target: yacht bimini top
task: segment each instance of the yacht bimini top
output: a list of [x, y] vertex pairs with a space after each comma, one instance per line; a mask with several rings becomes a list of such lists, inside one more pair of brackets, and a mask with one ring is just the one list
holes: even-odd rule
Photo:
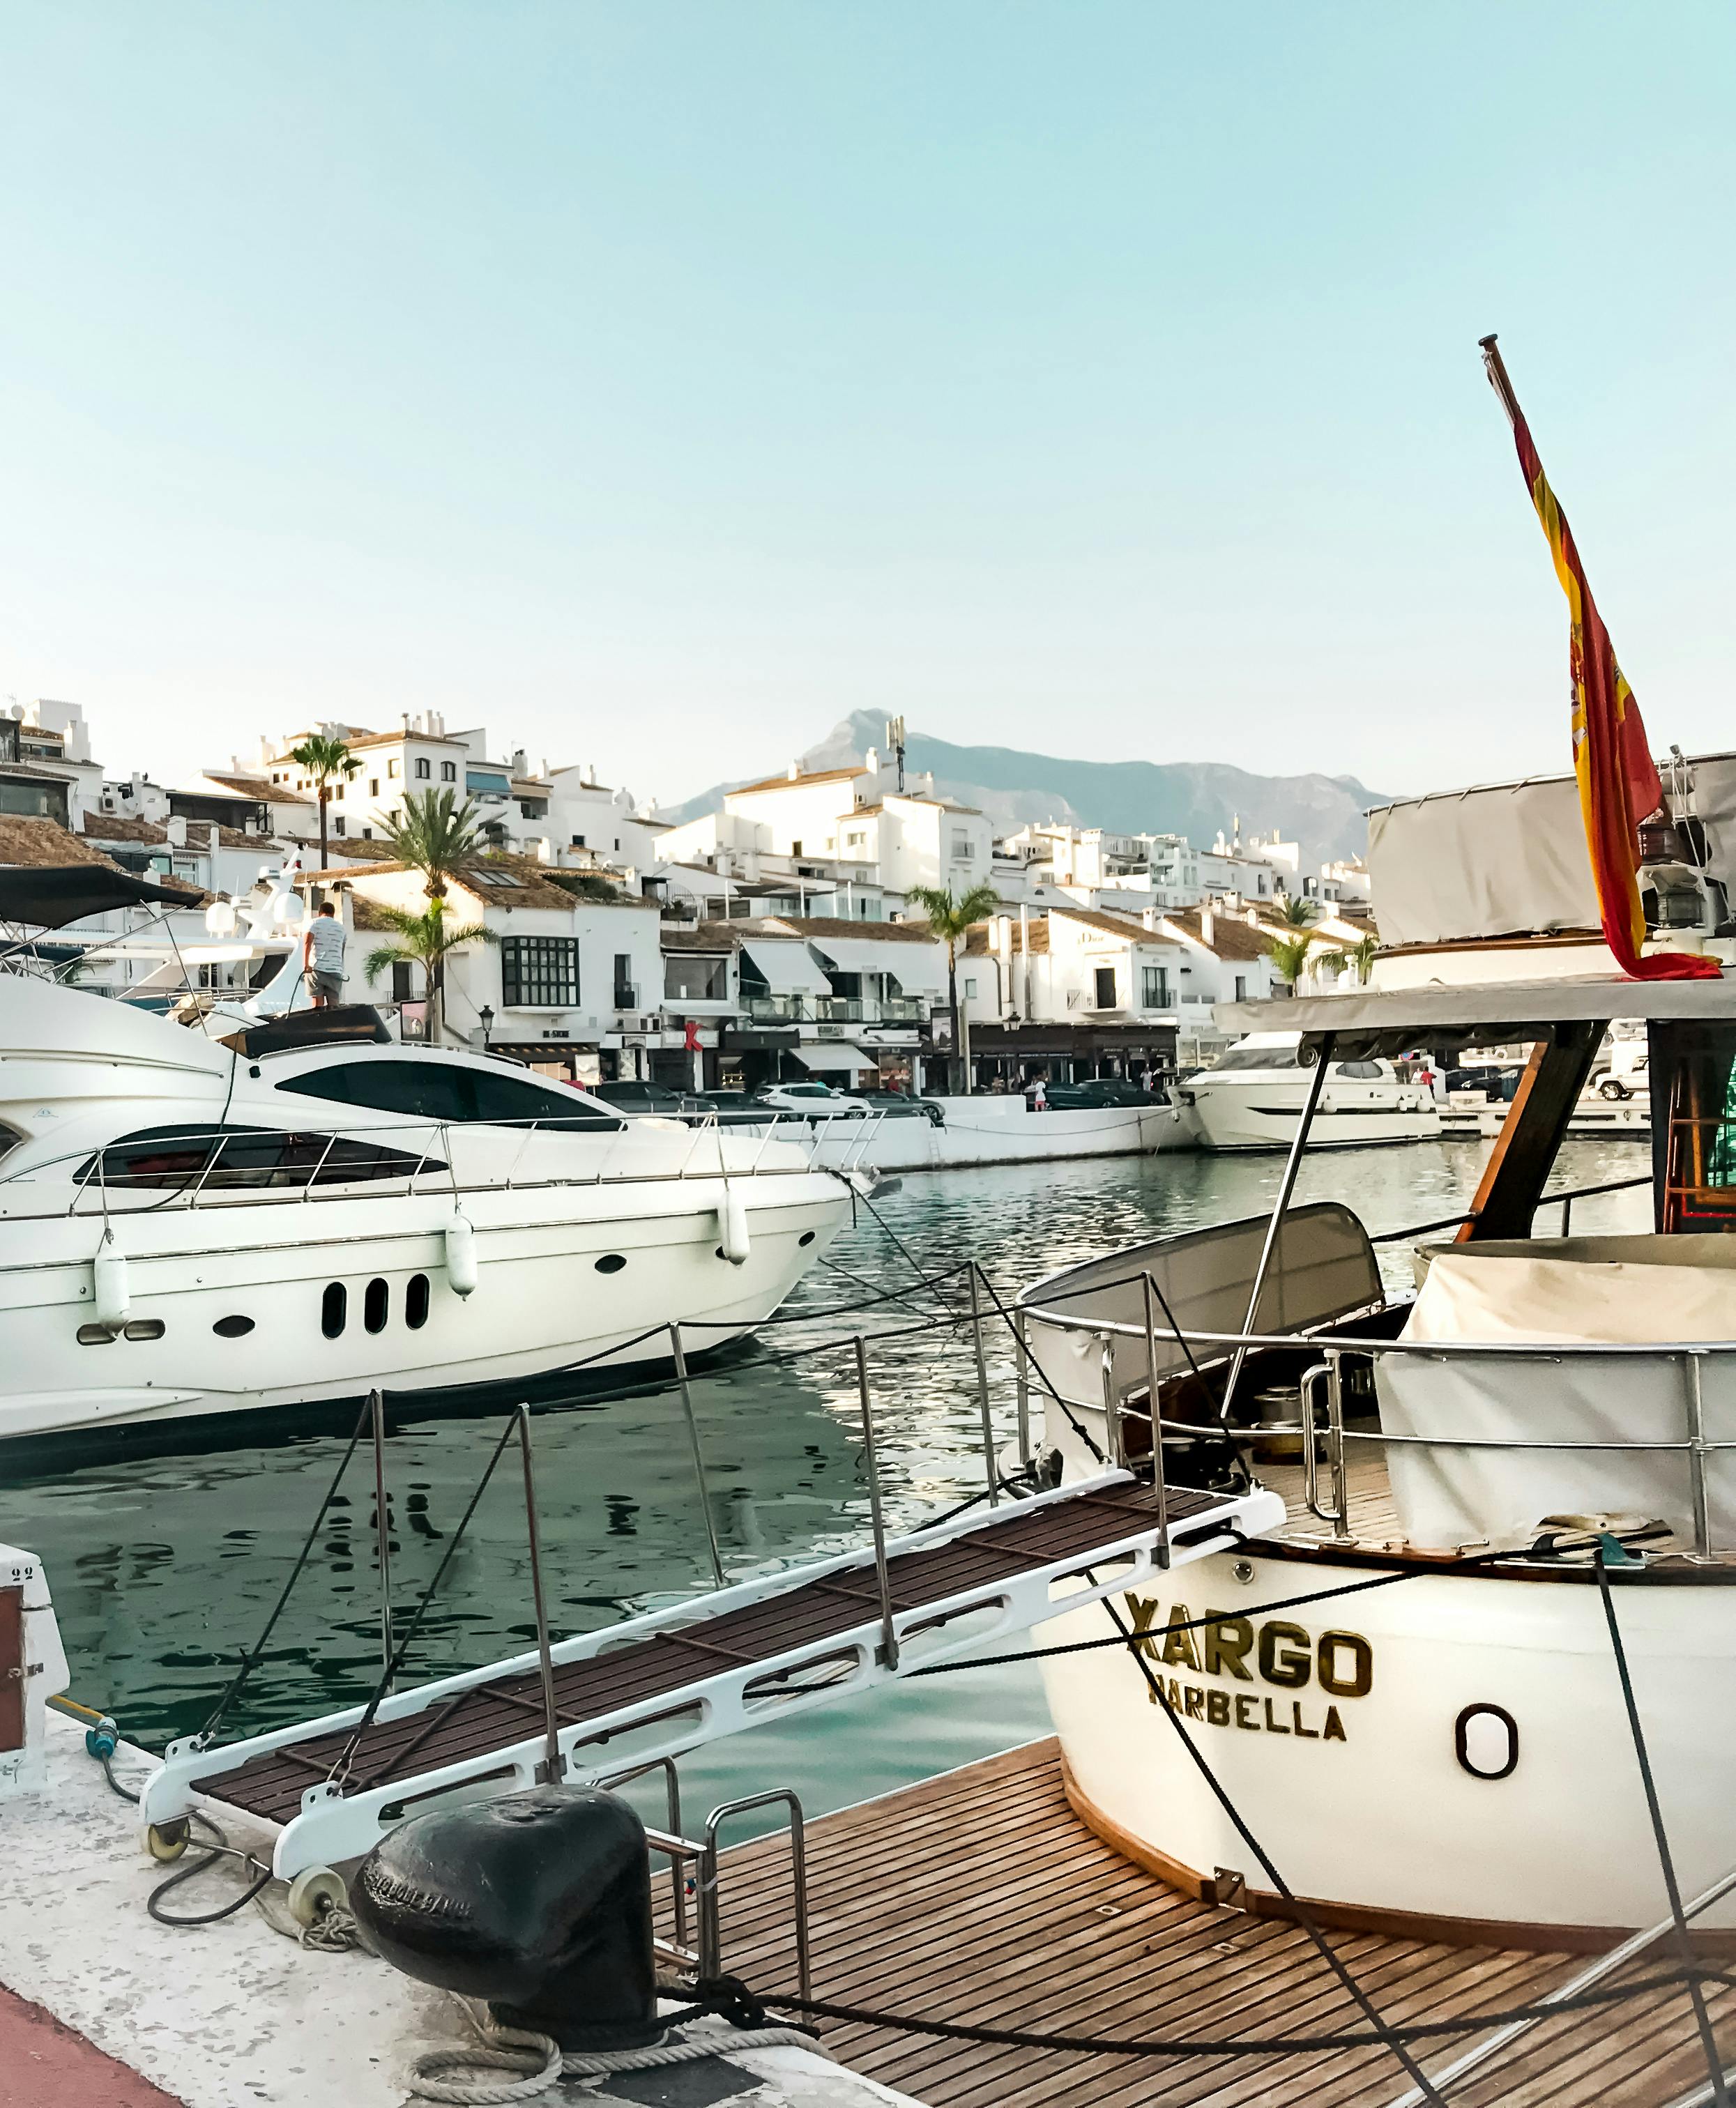
[[1630, 1019], [1657, 1023], [1714, 1023], [1736, 1020], [1736, 975], [1716, 980], [1639, 981], [1612, 975], [1475, 984], [1441, 984], [1395, 989], [1361, 988], [1343, 993], [1216, 1005], [1213, 1015], [1220, 1029], [1233, 1034], [1296, 1033], [1316, 1045], [1330, 1033], [1337, 1054], [1357, 1057], [1391, 1056], [1421, 1044], [1443, 1050], [1479, 1044], [1554, 1040], [1563, 1028]]

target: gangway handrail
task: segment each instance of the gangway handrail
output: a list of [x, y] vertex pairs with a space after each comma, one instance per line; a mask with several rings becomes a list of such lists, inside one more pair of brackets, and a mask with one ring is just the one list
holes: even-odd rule
[[[682, 1751], [757, 1723], [772, 1705], [780, 1718], [1139, 1585], [1162, 1569], [1161, 1549], [1177, 1564], [1206, 1557], [1282, 1523], [1283, 1501], [1264, 1489], [1228, 1495], [1170, 1493], [1171, 1518], [1167, 1531], [1130, 1472], [1111, 1470], [1021, 1502], [1015, 1511], [958, 1517], [893, 1540], [886, 1547], [896, 1588], [906, 1556], [953, 1547], [976, 1533], [1030, 1528], [1024, 1519], [1075, 1502], [1094, 1525], [1084, 1547], [999, 1553], [975, 1579], [943, 1575], [939, 1590], [894, 1610], [900, 1647], [896, 1664], [885, 1660], [873, 1551], [851, 1552], [674, 1605], [557, 1643], [549, 1658], [561, 1667], [688, 1629], [701, 1643], [710, 1619], [816, 1585], [824, 1596], [854, 1597], [860, 1610], [844, 1624], [823, 1619], [805, 1636], [769, 1635], [772, 1651], [702, 1664], [678, 1681], [610, 1695], [598, 1712], [567, 1719], [557, 1730], [564, 1775], [588, 1777], [611, 1768], [602, 1759], [609, 1743], [634, 1730], [662, 1731], [661, 1744], [631, 1753], [637, 1762]], [[525, 1716], [526, 1732], [408, 1773], [344, 1790], [327, 1776], [308, 1786], [278, 1836], [275, 1863], [281, 1876], [365, 1853], [396, 1817], [385, 1811], [485, 1779], [529, 1785], [547, 1752], [541, 1721]], [[365, 1709], [356, 1706], [214, 1748], [198, 1736], [174, 1741], [145, 1788], [144, 1820], [160, 1826], [182, 1820], [202, 1795], [224, 1799], [224, 1779], [251, 1763], [353, 1729]], [[376, 1730], [429, 1713], [486, 1685], [532, 1674], [542, 1659], [535, 1651], [392, 1693], [377, 1706]], [[791, 1682], [803, 1669], [823, 1672], [803, 1685]], [[836, 1586], [848, 1575], [868, 1581], [867, 1588]]]

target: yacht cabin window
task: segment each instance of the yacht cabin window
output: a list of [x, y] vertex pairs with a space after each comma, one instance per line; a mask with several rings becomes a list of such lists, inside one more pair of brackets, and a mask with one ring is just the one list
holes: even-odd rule
[[436, 1159], [341, 1136], [235, 1126], [178, 1127], [147, 1128], [119, 1139], [85, 1160], [75, 1174], [76, 1181], [120, 1191], [142, 1189], [222, 1191], [321, 1187], [367, 1180], [408, 1178], [417, 1171], [440, 1173], [448, 1167]]
[[453, 1124], [532, 1122], [561, 1131], [616, 1130], [625, 1124], [619, 1118], [586, 1104], [567, 1092], [484, 1070], [417, 1060], [380, 1061], [331, 1065], [278, 1083], [278, 1089], [344, 1105]]
[[1297, 1045], [1256, 1047], [1244, 1045], [1229, 1048], [1212, 1065], [1214, 1073], [1237, 1070], [1260, 1070], [1299, 1068]]

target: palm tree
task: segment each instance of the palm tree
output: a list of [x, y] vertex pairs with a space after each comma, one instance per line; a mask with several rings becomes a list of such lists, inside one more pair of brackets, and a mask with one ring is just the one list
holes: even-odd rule
[[922, 910], [934, 935], [946, 944], [951, 1037], [949, 1079], [953, 1088], [969, 1094], [970, 1079], [963, 1056], [957, 981], [957, 948], [972, 927], [988, 919], [999, 908], [999, 899], [993, 886], [979, 884], [956, 899], [949, 888], [916, 887], [909, 890], [908, 899]]
[[381, 821], [381, 836], [399, 859], [422, 872], [431, 901], [444, 901], [449, 883], [463, 865], [481, 854], [480, 812], [474, 802], [467, 800], [461, 808], [453, 790], [431, 790], [406, 797], [402, 813]]
[[428, 1035], [431, 1043], [437, 1043], [442, 1017], [446, 963], [452, 953], [471, 943], [497, 944], [497, 935], [481, 924], [453, 926], [447, 924], [444, 899], [431, 896], [420, 914], [370, 902], [371, 916], [395, 933], [394, 940], [377, 947], [367, 956], [364, 971], [371, 983], [395, 962], [408, 959], [422, 966], [428, 995]]
[[1338, 974], [1353, 971], [1359, 984], [1366, 984], [1379, 949], [1379, 939], [1373, 932], [1364, 933], [1355, 945], [1324, 954], [1320, 962]]
[[331, 783], [333, 779], [351, 779], [359, 772], [362, 763], [353, 755], [343, 739], [334, 735], [311, 734], [291, 750], [288, 758], [310, 775], [317, 786], [321, 871], [328, 868], [327, 818]]
[[1308, 969], [1310, 956], [1310, 941], [1305, 931], [1292, 938], [1268, 937], [1264, 948], [1277, 976], [1293, 990]]
[[1312, 898], [1301, 894], [1285, 894], [1279, 907], [1278, 919], [1287, 927], [1293, 930], [1303, 930], [1311, 927], [1318, 919], [1320, 912], [1320, 904]]

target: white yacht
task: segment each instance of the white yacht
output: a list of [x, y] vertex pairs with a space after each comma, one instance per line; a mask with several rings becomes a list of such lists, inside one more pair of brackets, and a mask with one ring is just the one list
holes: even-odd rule
[[[1202, 1146], [1220, 1151], [1287, 1150], [1290, 1146], [1310, 1095], [1314, 1050], [1298, 1032], [1263, 1030], [1250, 1034], [1225, 1051], [1212, 1068], [1191, 1079], [1183, 1090]], [[1310, 1132], [1310, 1148], [1360, 1146], [1438, 1138], [1441, 1119], [1431, 1094], [1423, 1085], [1404, 1083], [1389, 1060], [1354, 1057], [1331, 1061]]]
[[692, 1354], [741, 1336], [774, 1311], [849, 1217], [848, 1187], [795, 1142], [620, 1116], [600, 1102], [488, 1056], [396, 1044], [369, 1009], [304, 1012], [251, 1025], [207, 1019], [223, 1041], [120, 1002], [16, 973], [0, 975], [0, 1289], [8, 1352], [0, 1378], [0, 1436], [57, 1433], [353, 1396], [372, 1389], [422, 1391], [537, 1376], [567, 1367], [668, 1359], [675, 1320]]
[[[1116, 1847], [1193, 1895], [1277, 1917], [1294, 1913], [1271, 1868], [1323, 1922], [1393, 1937], [1508, 1948], [1603, 1950], [1639, 1927], [1670, 1937], [1658, 1839], [1666, 1837], [1687, 1915], [1711, 1931], [1736, 1929], [1736, 975], [1732, 939], [1701, 946], [1725, 971], [1707, 979], [1624, 979], [1595, 938], [1561, 939], [1561, 912], [1525, 881], [1585, 866], [1575, 785], [1567, 777], [1550, 800], [1474, 792], [1450, 800], [1441, 825], [1480, 839], [1483, 862], [1454, 852], [1442, 877], [1481, 867], [1518, 874], [1502, 897], [1458, 905], [1417, 957], [1377, 960], [1370, 988], [1283, 1003], [1286, 1031], [1243, 1042], [1311, 1052], [1316, 1074], [1414, 1047], [1526, 1049], [1524, 1076], [1463, 1211], [1371, 1236], [1355, 1196], [1290, 1206], [1305, 1130], [1291, 1152], [1273, 1216], [1167, 1236], [1075, 1267], [1026, 1291], [1021, 1321], [1048, 1391], [1050, 1476], [1083, 1480], [1108, 1457], [1182, 1484], [1261, 1483], [1287, 1498], [1287, 1520], [1187, 1574], [1125, 1595], [1114, 1615], [1137, 1647], [1062, 1655], [1044, 1664], [1073, 1808]], [[1659, 1146], [1629, 1177], [1574, 1192], [1548, 1184], [1609, 1029], [1645, 1051]], [[1376, 830], [1369, 860], [1385, 899], [1433, 875], [1420, 822]], [[1597, 1235], [1564, 1227], [1571, 1202], [1617, 1190]], [[1115, 1631], [1103, 1611], [1083, 1610], [1051, 1629], [1063, 1643]], [[1707, 851], [1713, 876], [1736, 878], [1736, 822]], [[1221, 1024], [1258, 1030], [1275, 1005], [1220, 1009]], [[1213, 1799], [1188, 1751], [1206, 1754], [1226, 1798]], [[1224, 1813], [1243, 1809], [1264, 1862]]]

